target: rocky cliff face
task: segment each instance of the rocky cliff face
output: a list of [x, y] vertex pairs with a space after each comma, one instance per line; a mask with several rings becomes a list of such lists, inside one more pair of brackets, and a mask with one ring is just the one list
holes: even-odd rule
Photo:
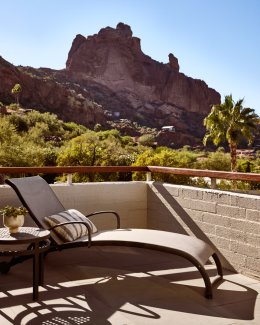
[[6, 104], [14, 102], [14, 98], [10, 91], [16, 83], [21, 84], [22, 88], [20, 102], [24, 107], [29, 108], [36, 109], [42, 112], [52, 112], [65, 121], [72, 121], [92, 127], [97, 123], [105, 123], [105, 116], [102, 108], [91, 99], [90, 95], [79, 87], [70, 83], [62, 82], [58, 82], [55, 77], [56, 72], [50, 69], [41, 69], [37, 70], [29, 67], [16, 67], [6, 61], [0, 57], [0, 101]]
[[130, 118], [153, 127], [159, 128], [164, 125], [176, 125], [177, 132], [186, 133], [191, 137], [201, 138], [204, 132], [202, 125], [203, 118], [209, 113], [211, 105], [220, 103], [220, 97], [219, 93], [208, 87], [204, 81], [192, 79], [179, 72], [179, 63], [172, 53], [169, 54], [169, 62], [165, 64], [157, 62], [142, 52], [139, 38], [133, 37], [131, 27], [120, 22], [115, 29], [108, 27], [100, 30], [98, 34], [86, 38], [81, 35], [77, 35], [73, 42], [66, 64], [66, 71], [68, 78], [88, 88], [96, 100], [113, 113], [117, 112], [123, 118]]
[[120, 22], [116, 28], [107, 27], [100, 30], [98, 34], [86, 37], [78, 34], [72, 44], [64, 70], [56, 71], [49, 69], [37, 69], [21, 67], [17, 68], [9, 64], [5, 60], [0, 60], [0, 76], [4, 83], [0, 85], [0, 97], [10, 98], [10, 90], [15, 83], [20, 83], [23, 88], [21, 102], [29, 106], [51, 111], [68, 120], [73, 120], [89, 126], [99, 123], [104, 125], [106, 119], [129, 119], [143, 125], [159, 128], [165, 125], [174, 125], [176, 129], [176, 136], [171, 135], [176, 145], [191, 144], [199, 144], [204, 132], [202, 125], [203, 118], [209, 113], [211, 105], [220, 103], [220, 97], [219, 93], [208, 87], [204, 81], [193, 79], [179, 72], [179, 66], [178, 59], [170, 52], [169, 57], [169, 62], [164, 64], [156, 61], [142, 52], [139, 38], [132, 36], [131, 27]]

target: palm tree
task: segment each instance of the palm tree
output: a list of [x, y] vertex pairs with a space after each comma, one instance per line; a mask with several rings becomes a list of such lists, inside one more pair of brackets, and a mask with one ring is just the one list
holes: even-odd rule
[[254, 109], [248, 108], [243, 108], [243, 99], [238, 100], [236, 104], [232, 98], [232, 95], [227, 95], [223, 104], [213, 105], [211, 111], [208, 116], [204, 120], [204, 124], [207, 130], [203, 140], [204, 146], [210, 138], [216, 146], [222, 141], [227, 140], [229, 145], [230, 150], [231, 162], [231, 170], [236, 171], [237, 156], [236, 151], [239, 140], [243, 137], [247, 140], [250, 145], [252, 143], [254, 131], [255, 131], [259, 122], [259, 116], [255, 113]]

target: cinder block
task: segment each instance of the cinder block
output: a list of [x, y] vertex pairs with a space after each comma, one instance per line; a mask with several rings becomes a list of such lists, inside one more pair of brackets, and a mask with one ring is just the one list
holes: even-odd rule
[[244, 232], [246, 227], [247, 221], [240, 219], [230, 218], [230, 226], [232, 229], [232, 230], [236, 229], [243, 232], [243, 230]]
[[247, 209], [246, 212], [246, 216], [247, 220], [248, 220], [260, 223], [260, 212], [259, 210], [255, 210]]
[[260, 235], [260, 223], [252, 222], [247, 221], [245, 224], [245, 231], [246, 233], [250, 233]]
[[189, 200], [189, 205], [190, 209], [192, 209], [202, 211], [214, 213], [216, 212], [216, 203], [214, 202], [209, 202], [197, 200]]
[[202, 200], [203, 198], [203, 193], [202, 191], [195, 188], [193, 189], [194, 188], [187, 189], [189, 188], [181, 188], [180, 190], [180, 194], [178, 194], [184, 198], [191, 199]]
[[237, 241], [242, 241], [242, 243], [245, 239], [245, 233], [242, 231], [234, 229], [228, 228], [221, 226], [216, 226], [216, 236], [225, 238]]
[[231, 201], [230, 196], [229, 194], [225, 194], [221, 193], [218, 191], [217, 192], [212, 190], [211, 191], [207, 190], [208, 191], [203, 191], [203, 200], [206, 201], [217, 202], [219, 204], [223, 204], [230, 205]]
[[243, 208], [250, 209], [260, 210], [260, 198], [256, 196], [250, 195], [237, 194], [233, 194], [232, 196], [231, 194], [231, 205]]
[[217, 225], [215, 229], [216, 231], [216, 236], [219, 237], [226, 238], [230, 239], [231, 235], [230, 229], [223, 226], [219, 226]]
[[217, 247], [220, 248], [224, 248], [229, 250], [230, 248], [230, 241], [231, 243], [230, 239], [219, 237], [215, 237], [215, 238], [214, 242]]
[[245, 243], [246, 243], [253, 246], [258, 247], [259, 251], [260, 249], [260, 235], [249, 233], [245, 233]]
[[202, 221], [203, 219], [203, 213], [204, 212], [195, 210], [184, 208], [186, 209], [184, 209], [189, 216], [195, 221]]
[[230, 244], [230, 249], [235, 253], [241, 254], [246, 256], [256, 258], [260, 258], [260, 252], [259, 248], [240, 242], [235, 241], [231, 241]]
[[217, 204], [216, 209], [217, 214], [219, 214], [225, 216], [236, 217], [234, 218], [244, 219], [246, 216], [246, 210], [245, 208], [241, 208], [237, 206], [231, 206], [227, 205]]
[[256, 259], [251, 257], [248, 257], [246, 260], [246, 269], [248, 269], [253, 272], [251, 273], [253, 274], [259, 278], [260, 276], [260, 259]]
[[239, 271], [239, 268], [247, 266], [246, 265], [246, 256], [241, 254], [236, 253], [225, 249], [220, 249], [221, 252], [232, 266], [238, 271]]
[[207, 234], [214, 234], [214, 236], [216, 232], [215, 231], [215, 225], [209, 224], [210, 223], [200, 222], [198, 220], [197, 224], [200, 228], [203, 231]]
[[230, 227], [231, 225], [231, 221], [229, 217], [227, 217], [213, 213], [203, 212], [202, 217], [203, 222], [212, 223], [210, 224], [218, 225], [226, 227]]

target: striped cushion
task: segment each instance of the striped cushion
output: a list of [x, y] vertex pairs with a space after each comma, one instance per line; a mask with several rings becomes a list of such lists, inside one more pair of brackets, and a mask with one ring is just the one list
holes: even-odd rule
[[[57, 214], [46, 217], [45, 218], [45, 219], [51, 227], [52, 227], [58, 224], [70, 221], [82, 221], [88, 224], [90, 227], [93, 233], [97, 232], [97, 229], [93, 223], [80, 212], [77, 210], [73, 209], [69, 209], [69, 210], [64, 211]], [[88, 231], [87, 227], [82, 223], [83, 224], [69, 224], [58, 227], [53, 230], [65, 241], [73, 241], [83, 236], [87, 235]]]

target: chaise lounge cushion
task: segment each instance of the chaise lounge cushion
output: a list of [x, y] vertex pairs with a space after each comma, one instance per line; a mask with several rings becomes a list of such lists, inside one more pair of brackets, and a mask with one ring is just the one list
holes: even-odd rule
[[87, 227], [83, 224], [87, 223], [90, 227], [93, 233], [97, 232], [97, 229], [95, 225], [79, 211], [74, 209], [70, 209], [44, 218], [51, 227], [52, 227], [65, 222], [74, 221], [80, 221], [84, 222], [84, 223], [72, 224], [68, 224], [57, 227], [54, 230], [60, 238], [61, 237], [64, 241], [68, 242], [69, 241], [73, 241], [86, 235], [87, 235], [88, 231]]

